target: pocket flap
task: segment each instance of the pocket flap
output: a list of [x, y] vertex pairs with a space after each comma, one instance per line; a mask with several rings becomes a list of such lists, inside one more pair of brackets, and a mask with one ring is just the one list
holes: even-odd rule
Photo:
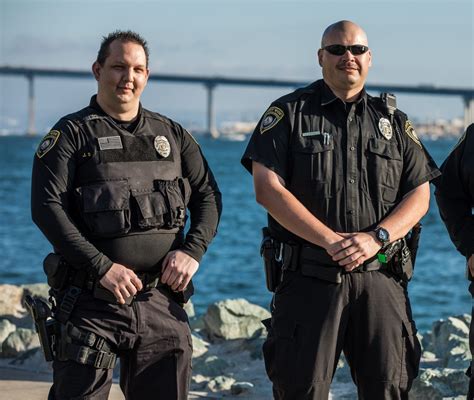
[[127, 180], [121, 180], [119, 181], [107, 181], [77, 188], [76, 191], [82, 199], [84, 212], [86, 213], [106, 211], [113, 211], [129, 209], [129, 188]]
[[380, 140], [375, 139], [371, 139], [368, 144], [368, 149], [370, 152], [391, 160], [401, 160], [401, 156], [396, 143], [392, 143]]
[[331, 135], [328, 142], [324, 144], [323, 138], [318, 136], [317, 137], [301, 138], [300, 141], [296, 142], [293, 146], [294, 151], [300, 153], [311, 153], [309, 154], [320, 153], [326, 151], [334, 150], [334, 141]]
[[167, 211], [165, 200], [163, 196], [160, 192], [152, 192], [140, 193], [134, 192], [133, 195], [137, 203], [143, 218], [147, 219], [152, 218], [156, 216], [165, 214]]

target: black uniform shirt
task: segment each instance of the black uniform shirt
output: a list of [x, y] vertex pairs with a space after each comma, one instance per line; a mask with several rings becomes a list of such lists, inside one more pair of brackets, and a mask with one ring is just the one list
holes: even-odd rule
[[[215, 180], [202, 154], [199, 146], [189, 133], [172, 120], [144, 109], [140, 105], [138, 117], [132, 134], [118, 124], [100, 108], [94, 95], [89, 106], [79, 112], [62, 118], [45, 137], [40, 144], [34, 160], [32, 176], [32, 218], [53, 246], [69, 263], [77, 268], [87, 268], [101, 276], [109, 269], [114, 261], [138, 271], [154, 270], [169, 250], [179, 248], [199, 261], [216, 232], [221, 209], [221, 196]], [[188, 179], [192, 192], [188, 206], [191, 216], [190, 228], [184, 239], [182, 230], [168, 234], [151, 229], [143, 234], [130, 234], [108, 239], [91, 237], [81, 226], [82, 220], [75, 195], [80, 181], [86, 180], [89, 163], [114, 163], [114, 151], [97, 152], [97, 139], [80, 124], [78, 120], [90, 122], [89, 130], [100, 123], [101, 134], [115, 139], [120, 133], [125, 146], [132, 142], [136, 145], [127, 154], [134, 159], [141, 158], [140, 162], [129, 163], [130, 168], [156, 168], [156, 163], [149, 163], [156, 154], [151, 137], [151, 148], [146, 146], [149, 135], [170, 134], [177, 148], [181, 162], [182, 176]], [[162, 172], [158, 171], [158, 175], [166, 172], [166, 163], [161, 163]], [[134, 136], [140, 140], [133, 141]]]
[[441, 167], [442, 175], [435, 181], [436, 187], [435, 194], [441, 216], [447, 228], [452, 240], [459, 252], [468, 258], [474, 253], [474, 218], [472, 214], [472, 210], [474, 206], [474, 124], [470, 124], [463, 136], [444, 162]]
[[[393, 125], [382, 101], [363, 92], [357, 102], [348, 105], [335, 96], [327, 85], [321, 80], [281, 98], [274, 102], [261, 119], [252, 136], [242, 159], [243, 164], [250, 173], [252, 160], [261, 163], [284, 179], [286, 187], [309, 210], [321, 221], [333, 230], [343, 232], [356, 232], [372, 229], [393, 210], [403, 197], [414, 188], [436, 177], [439, 173], [433, 161], [417, 138], [411, 125], [404, 114], [396, 110]], [[284, 240], [297, 239], [269, 216], [269, 224], [275, 234]]]

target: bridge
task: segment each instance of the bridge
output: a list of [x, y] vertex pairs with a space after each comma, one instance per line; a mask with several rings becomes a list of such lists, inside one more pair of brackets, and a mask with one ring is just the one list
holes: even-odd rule
[[[151, 74], [148, 81], [159, 81], [172, 83], [199, 84], [204, 86], [207, 91], [207, 131], [214, 137], [219, 136], [215, 123], [215, 116], [213, 92], [217, 85], [263, 87], [280, 87], [295, 88], [308, 85], [308, 81], [281, 80], [225, 77], [219, 76], [202, 76], [167, 74]], [[56, 78], [93, 78], [91, 71], [41, 68], [35, 68], [8, 66], [0, 66], [0, 75], [17, 75], [26, 77], [28, 81], [28, 134], [35, 134], [35, 100], [34, 79], [43, 77]], [[428, 85], [411, 86], [398, 85], [366, 84], [367, 91], [444, 96], [460, 96], [464, 103], [464, 123], [465, 127], [474, 122], [474, 88], [467, 88], [439, 87]]]

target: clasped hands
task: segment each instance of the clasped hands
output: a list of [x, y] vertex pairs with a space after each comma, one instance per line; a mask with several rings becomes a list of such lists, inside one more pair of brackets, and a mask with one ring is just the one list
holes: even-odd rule
[[[163, 261], [162, 274], [160, 279], [161, 283], [166, 284], [174, 291], [184, 291], [199, 267], [199, 263], [193, 258], [187, 254], [179, 250], [175, 250], [168, 253]], [[134, 271], [120, 264], [114, 262], [112, 266], [100, 280], [100, 284], [114, 294], [119, 304], [125, 304], [125, 299], [135, 295], [139, 291], [143, 289], [143, 284]]]
[[382, 246], [377, 240], [374, 232], [338, 233], [339, 239], [333, 242], [326, 247], [326, 250], [333, 260], [338, 262], [340, 266], [344, 268], [348, 272], [353, 270], [378, 253]]

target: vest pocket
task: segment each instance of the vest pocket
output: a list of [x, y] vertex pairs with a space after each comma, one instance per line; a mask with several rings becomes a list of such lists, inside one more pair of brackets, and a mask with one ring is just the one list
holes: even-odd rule
[[159, 228], [170, 229], [183, 227], [186, 220], [186, 206], [189, 200], [190, 194], [190, 187], [187, 179], [177, 178], [174, 180], [158, 180], [154, 181], [154, 188], [147, 190], [132, 190], [132, 194], [137, 203], [139, 211], [138, 220], [138, 226], [142, 229]]
[[82, 218], [87, 228], [94, 236], [101, 237], [112, 237], [125, 234], [130, 230], [130, 215], [129, 188], [127, 180], [121, 180], [117, 181], [107, 181], [80, 187], [76, 189], [76, 194], [79, 199]]

